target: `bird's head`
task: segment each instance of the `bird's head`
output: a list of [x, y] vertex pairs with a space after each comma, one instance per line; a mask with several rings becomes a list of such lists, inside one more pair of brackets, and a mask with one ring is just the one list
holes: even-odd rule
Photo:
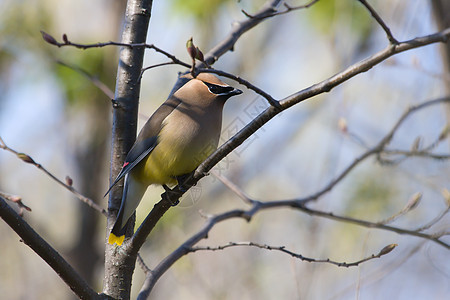
[[184, 76], [192, 78], [175, 93], [176, 97], [189, 104], [195, 105], [208, 106], [215, 104], [224, 104], [226, 100], [233, 96], [241, 94], [241, 90], [233, 87], [223, 82], [214, 75], [209, 73], [202, 73], [193, 79], [190, 74]]

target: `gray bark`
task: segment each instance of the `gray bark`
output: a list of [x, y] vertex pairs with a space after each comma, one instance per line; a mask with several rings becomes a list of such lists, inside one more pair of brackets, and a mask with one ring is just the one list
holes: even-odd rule
[[[145, 48], [141, 47], [122, 47], [120, 53], [115, 92], [115, 104], [113, 108], [113, 124], [112, 133], [110, 183], [112, 182], [119, 171], [127, 153], [135, 141], [137, 128], [137, 118], [140, 88], [139, 76], [142, 68]], [[103, 292], [116, 299], [130, 299], [132, 277], [136, 260], [136, 254], [131, 255], [106, 243], [105, 256], [105, 270]], [[152, 0], [128, 0], [121, 42], [130, 44], [145, 43], [151, 14]], [[110, 231], [117, 214], [121, 199], [123, 185], [118, 185], [111, 191], [108, 204], [107, 233]]]

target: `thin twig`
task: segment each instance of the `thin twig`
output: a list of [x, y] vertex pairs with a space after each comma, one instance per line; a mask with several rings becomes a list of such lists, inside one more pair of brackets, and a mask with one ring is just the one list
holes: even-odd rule
[[365, 262], [373, 259], [378, 258], [391, 252], [398, 244], [392, 244], [385, 246], [377, 255], [373, 254], [367, 257], [357, 261], [349, 263], [345, 262], [339, 262], [328, 259], [318, 259], [306, 257], [298, 253], [289, 250], [284, 246], [272, 246], [265, 244], [261, 244], [253, 242], [230, 242], [228, 244], [216, 247], [206, 246], [191, 247], [188, 252], [207, 251], [215, 251], [222, 250], [233, 247], [254, 247], [262, 249], [278, 251], [285, 253], [291, 256], [300, 260], [315, 263], [327, 263], [335, 265], [339, 267], [355, 267]]
[[[287, 97], [279, 102], [283, 110], [318, 95], [329, 91], [335, 87], [368, 70], [395, 54], [434, 43], [441, 42], [446, 42], [450, 36], [450, 27], [440, 32], [431, 35], [420, 37], [394, 45], [390, 45], [385, 49], [378, 52], [370, 57], [359, 62], [349, 67], [343, 71], [319, 83], [302, 90]], [[271, 106], [260, 114], [236, 134], [223, 144], [196, 169], [192, 182], [196, 182], [207, 174], [209, 170], [228, 154], [240, 145], [255, 132], [271, 119], [280, 113], [280, 111]]]
[[426, 230], [430, 228], [442, 219], [450, 210], [450, 205], [447, 205], [446, 209], [444, 210], [438, 215], [433, 219], [427, 223], [415, 229], [414, 231], [416, 231], [420, 232]]
[[383, 224], [387, 224], [391, 223], [400, 217], [406, 214], [417, 207], [419, 203], [422, 198], [422, 193], [418, 192], [414, 194], [413, 194], [409, 200], [403, 208], [398, 212], [386, 219], [378, 222], [378, 223]]
[[172, 60], [171, 62], [167, 62], [155, 64], [144, 68], [142, 68], [139, 78], [139, 80], [141, 80], [143, 75], [145, 71], [155, 68], [168, 65], [173, 65], [175, 64]]
[[[425, 240], [408, 251], [403, 250], [402, 254], [397, 256], [396, 258], [392, 260], [388, 263], [380, 265], [376, 270], [367, 274], [360, 280], [363, 284], [362, 285], [366, 286], [370, 284], [373, 284], [381, 280], [387, 280], [388, 275], [393, 274], [396, 269], [397, 271], [399, 267], [405, 263], [425, 245]], [[326, 299], [330, 300], [333, 299], [351, 299], [351, 297], [346, 294], [355, 292], [355, 285], [353, 282], [338, 292]]]
[[223, 176], [218, 172], [214, 171], [216, 170], [211, 170], [210, 173], [215, 177], [218, 179], [238, 196], [247, 204], [253, 204], [254, 200], [249, 197], [244, 191], [232, 182], [227, 178]]
[[1, 191], [0, 192], [0, 197], [2, 197], [6, 200], [16, 203], [19, 208], [19, 216], [23, 217], [24, 211], [25, 210], [29, 211], [30, 212], [33, 210], [22, 202], [22, 198], [20, 196], [8, 194]]
[[137, 257], [137, 261], [143, 271], [146, 276], [150, 274], [152, 272], [150, 268], [148, 267], [140, 254], [138, 253]]
[[84, 76], [103, 92], [109, 99], [114, 99], [114, 93], [108, 86], [98, 79], [99, 78], [90, 74], [90, 73], [83, 69], [79, 67], [65, 63], [65, 62], [58, 60], [55, 62], [76, 72]]
[[368, 4], [366, 0], [357, 0], [363, 5], [364, 5], [371, 14], [374, 19], [375, 19], [385, 32], [390, 43], [394, 45], [399, 44], [399, 43], [394, 37], [391, 32], [391, 31], [388, 26], [387, 26], [383, 20], [379, 15], [372, 7], [370, 4]]
[[404, 234], [421, 238], [429, 240], [434, 242], [446, 248], [446, 249], [450, 249], [450, 244], [447, 243], [439, 239], [442, 235], [440, 234], [427, 234], [419, 232], [415, 230], [410, 230], [392, 226], [367, 221], [353, 218], [345, 216], [341, 216], [330, 213], [312, 209], [302, 206], [304, 207], [299, 207], [299, 209], [311, 215], [323, 217], [347, 223], [351, 223], [357, 225], [369, 228], [376, 228], [385, 230], [395, 232], [399, 234]]
[[89, 198], [81, 194], [72, 186], [65, 183], [50, 172], [40, 164], [34, 161], [29, 155], [24, 153], [20, 153], [11, 148], [7, 146], [3, 139], [0, 136], [0, 149], [8, 151], [14, 154], [24, 162], [29, 163], [33, 165], [42, 171], [59, 184], [72, 193], [80, 200], [92, 208], [106, 216], [107, 214], [106, 210]]
[[[384, 149], [386, 150], [383, 150], [382, 154], [391, 155], [401, 155], [405, 157], [403, 158], [414, 157], [421, 157], [439, 160], [445, 160], [450, 159], [450, 154], [441, 154], [431, 153], [425, 150], [418, 151], [414, 151], [396, 150]], [[396, 163], [398, 162], [397, 160]]]
[[269, 94], [265, 92], [248, 81], [240, 77], [241, 76], [236, 76], [230, 73], [212, 68], [203, 68], [199, 69], [196, 69], [196, 73], [212, 73], [225, 77], [229, 78], [243, 85], [252, 90], [263, 97], [268, 101], [270, 105], [278, 109], [280, 109], [281, 108], [279, 103], [280, 102], [275, 99]]
[[241, 10], [242, 13], [247, 17], [251, 19], [263, 19], [272, 17], [289, 13], [298, 10], [305, 9], [310, 7], [319, 1], [320, 0], [313, 0], [308, 3], [303, 5], [295, 6], [291, 6], [286, 3], [284, 3], [284, 7], [287, 9], [283, 11], [274, 10], [271, 14], [263, 15], [252, 15], [245, 11], [246, 10]]
[[100, 48], [110, 46], [133, 48], [144, 48], [151, 49], [157, 52], [162, 54], [172, 60], [173, 64], [178, 64], [186, 67], [190, 67], [190, 65], [180, 60], [175, 56], [164, 50], [152, 44], [142, 43], [123, 43], [111, 41], [107, 42], [101, 42], [89, 44], [82, 44], [73, 42], [68, 39], [67, 35], [63, 34], [63, 42], [59, 42], [53, 37], [49, 34], [42, 31], [41, 32], [44, 40], [50, 44], [54, 45], [58, 47], [63, 47], [67, 46], [82, 49], [84, 50], [92, 48]]
[[[234, 49], [236, 43], [241, 36], [248, 31], [262, 22], [265, 18], [257, 18], [260, 16], [268, 15], [274, 12], [283, 0], [268, 0], [260, 10], [255, 14], [256, 18], [247, 18], [244, 20], [239, 21], [232, 24], [232, 29], [226, 37], [219, 43], [208, 52], [204, 55], [204, 59], [207, 65], [212, 65], [220, 57], [225, 53]], [[199, 67], [206, 67], [202, 63]]]
[[[141, 292], [149, 293], [159, 278], [178, 260], [185, 255], [189, 253], [191, 248], [201, 240], [207, 238], [209, 233], [214, 226], [224, 221], [235, 218], [242, 218], [248, 221], [257, 213], [263, 210], [275, 208], [290, 207], [304, 212], [314, 216], [318, 216], [354, 224], [365, 227], [372, 228], [377, 228], [392, 231], [401, 234], [406, 234], [422, 238], [433, 241], [450, 250], [450, 245], [438, 239], [438, 237], [408, 230], [371, 222], [332, 214], [308, 208], [294, 200], [288, 201], [276, 201], [264, 202], [254, 201], [252, 207], [247, 210], [237, 209], [218, 214], [213, 216], [208, 219], [200, 230], [188, 239], [175, 250], [165, 258], [155, 267], [150, 275], [146, 277], [145, 283], [146, 289]], [[386, 251], [384, 248], [381, 252]]]

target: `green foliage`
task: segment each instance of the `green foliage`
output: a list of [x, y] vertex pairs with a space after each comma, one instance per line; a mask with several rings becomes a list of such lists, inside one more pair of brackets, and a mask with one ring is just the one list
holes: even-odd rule
[[69, 105], [82, 105], [91, 103], [92, 99], [98, 97], [98, 89], [84, 76], [79, 72], [86, 72], [91, 75], [94, 75], [103, 73], [104, 55], [106, 54], [100, 50], [102, 49], [93, 49], [87, 52], [81, 52], [74, 49], [68, 49], [70, 52], [70, 60], [64, 60], [63, 62], [75, 68], [82, 68], [78, 71], [63, 65], [57, 65], [56, 70], [56, 76], [61, 83], [66, 94], [67, 100]]
[[205, 19], [209, 19], [210, 17], [215, 16], [224, 3], [230, 2], [232, 0], [172, 0], [172, 5], [175, 11], [180, 13], [194, 16], [198, 20], [196, 21], [201, 21]]
[[393, 183], [385, 180], [385, 179], [372, 174], [370, 177], [362, 176], [354, 182], [354, 189], [351, 193], [349, 201], [348, 200], [346, 211], [348, 215], [366, 219], [373, 221], [378, 221], [371, 218], [373, 216], [383, 216], [387, 217], [394, 213], [393, 202], [392, 200], [396, 193]]
[[310, 8], [307, 15], [309, 16], [315, 28], [326, 34], [335, 34], [336, 25], [346, 24], [350, 26], [350, 30], [359, 38], [365, 39], [370, 35], [373, 20], [366, 10], [358, 1], [350, 0], [321, 0]]
[[42, 52], [45, 45], [46, 44], [41, 42], [42, 38], [39, 32], [39, 28], [48, 28], [52, 26], [48, 12], [43, 5], [38, 2], [34, 5], [28, 6], [28, 10], [24, 8], [25, 4], [18, 4], [9, 6], [5, 6], [0, 19], [0, 69], [5, 70], [22, 54], [28, 51], [32, 50], [36, 53]]

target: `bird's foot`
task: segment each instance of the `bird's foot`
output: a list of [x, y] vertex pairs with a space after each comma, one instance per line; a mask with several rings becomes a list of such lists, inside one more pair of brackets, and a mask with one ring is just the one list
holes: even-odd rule
[[179, 176], [176, 177], [178, 184], [179, 190], [183, 192], [183, 193], [187, 191], [187, 190], [193, 186], [193, 185], [188, 183], [189, 180], [193, 173], [193, 172]]
[[163, 189], [164, 187], [165, 191], [162, 195], [161, 193], [162, 200], [163, 199], [171, 203], [171, 206], [175, 206], [179, 204], [179, 198], [181, 197], [182, 193], [182, 192], [171, 190], [168, 186], [164, 185], [163, 184]]

